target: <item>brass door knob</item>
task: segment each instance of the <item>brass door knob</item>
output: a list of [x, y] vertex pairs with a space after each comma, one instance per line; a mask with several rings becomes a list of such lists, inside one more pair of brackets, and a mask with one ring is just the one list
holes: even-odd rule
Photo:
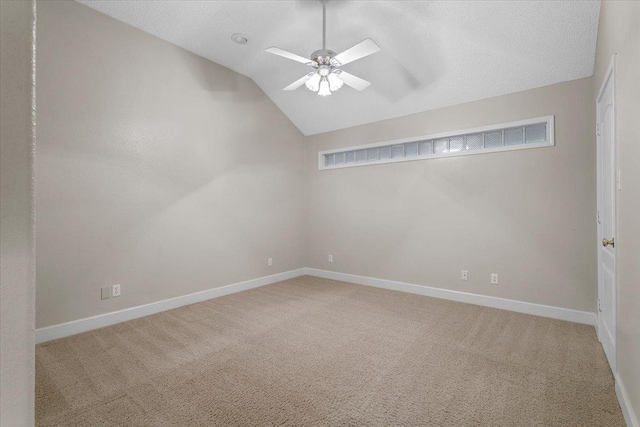
[[602, 242], [603, 246], [605, 247], [611, 245], [612, 247], [616, 247], [615, 246], [614, 238], [608, 239], [604, 238]]

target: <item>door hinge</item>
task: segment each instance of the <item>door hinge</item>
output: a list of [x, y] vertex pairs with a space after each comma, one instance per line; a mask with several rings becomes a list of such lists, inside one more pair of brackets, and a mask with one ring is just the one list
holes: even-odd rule
[[597, 124], [596, 125], [596, 132], [597, 136], [600, 136], [601, 134], [601, 124], [599, 123]]
[[601, 301], [598, 297], [597, 302], [597, 307], [599, 312], [602, 312], [602, 308]]
[[597, 223], [599, 224], [601, 223], [600, 212], [601, 211], [597, 211]]

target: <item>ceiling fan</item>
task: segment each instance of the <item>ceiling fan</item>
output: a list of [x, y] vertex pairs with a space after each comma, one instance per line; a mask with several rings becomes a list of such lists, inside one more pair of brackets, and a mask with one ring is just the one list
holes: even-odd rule
[[363, 90], [372, 83], [344, 71], [340, 67], [354, 61], [375, 53], [381, 49], [372, 39], [366, 39], [352, 47], [339, 54], [326, 48], [326, 0], [321, 0], [323, 7], [323, 38], [322, 49], [313, 52], [309, 59], [276, 47], [266, 48], [267, 52], [299, 62], [312, 67], [314, 70], [283, 89], [288, 91], [296, 89], [305, 84], [309, 90], [316, 92], [321, 96], [327, 96], [341, 88], [344, 83], [359, 91]]

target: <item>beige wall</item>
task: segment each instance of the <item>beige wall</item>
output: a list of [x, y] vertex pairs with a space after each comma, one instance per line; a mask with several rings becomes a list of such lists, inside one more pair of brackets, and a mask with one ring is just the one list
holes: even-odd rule
[[617, 193], [618, 216], [616, 241], [618, 286], [617, 361], [620, 379], [624, 385], [636, 416], [640, 415], [640, 166], [640, 1], [602, 1], [592, 98], [596, 97], [613, 54], [616, 53], [615, 86], [617, 149], [617, 166], [621, 173], [621, 191]]
[[33, 106], [33, 34], [35, 14], [34, 5], [31, 1], [0, 1], [0, 241], [0, 425], [15, 427], [31, 426], [34, 422], [34, 309], [35, 287], [33, 167], [34, 153], [33, 129], [34, 125]]
[[[596, 299], [594, 98], [612, 54], [617, 51], [618, 153], [624, 188], [619, 194], [618, 266], [619, 282], [618, 366], [631, 402], [640, 402], [639, 266], [640, 252], [640, 177], [636, 161], [640, 158], [639, 115], [639, 2], [603, 2], [594, 77], [366, 125], [306, 138], [306, 177], [303, 168], [304, 138], [251, 80], [73, 2], [39, 2], [38, 43], [38, 122], [37, 327], [42, 327], [306, 266], [593, 312]], [[555, 114], [556, 147], [326, 171], [317, 171], [317, 151], [524, 119]], [[6, 10], [27, 15], [26, 3], [2, 3], [3, 173], [2, 199], [18, 197], [17, 209], [28, 209], [28, 184], [24, 180], [14, 196], [4, 184], [8, 173], [27, 175], [28, 163], [12, 162], [5, 154], [5, 118], [12, 113], [27, 121], [27, 110], [6, 110]], [[23, 239], [19, 271], [29, 278], [29, 216], [14, 217]], [[101, 302], [100, 286], [122, 283], [123, 296]], [[3, 209], [3, 350], [7, 331], [5, 319], [5, 233], [9, 233]], [[8, 73], [24, 71], [26, 57], [12, 51], [19, 60]], [[22, 138], [16, 153], [27, 160], [28, 141]], [[500, 273], [500, 285], [489, 284], [491, 272]], [[460, 281], [460, 269], [469, 270], [469, 282]], [[19, 292], [28, 310], [28, 287]], [[265, 265], [269, 255], [276, 261], [271, 269]], [[3, 353], [3, 384], [8, 371]]]
[[[318, 135], [307, 137], [308, 211], [308, 263], [311, 267], [580, 310], [594, 311], [596, 295], [595, 206], [595, 164], [594, 109], [590, 78], [570, 82]], [[317, 151], [507, 122], [554, 114], [555, 118], [555, 147], [321, 171], [317, 169]], [[491, 272], [499, 273], [500, 285], [490, 285]], [[469, 270], [469, 281], [460, 281], [461, 269]], [[327, 263], [327, 254], [334, 254], [334, 264]]]
[[[37, 261], [37, 327], [43, 327], [304, 267], [303, 204], [304, 137], [250, 79], [74, 2], [39, 1], [38, 6], [38, 64]], [[122, 284], [122, 297], [100, 301], [100, 286]], [[274, 257], [274, 267], [267, 267], [267, 257]]]

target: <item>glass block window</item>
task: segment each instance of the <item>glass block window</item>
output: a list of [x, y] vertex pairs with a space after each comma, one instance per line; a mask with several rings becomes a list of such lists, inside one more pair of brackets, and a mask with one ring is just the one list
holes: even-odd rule
[[346, 159], [345, 163], [349, 164], [350, 163], [355, 163], [355, 153], [354, 151], [350, 151], [345, 153]]
[[418, 154], [418, 145], [417, 141], [412, 143], [408, 143], [404, 145], [405, 147], [405, 151], [404, 153], [405, 157], [416, 157]]
[[515, 145], [519, 145], [524, 143], [524, 128], [520, 127], [521, 128], [504, 129], [504, 145], [506, 146]]
[[503, 131], [499, 131], [486, 132], [482, 135], [484, 135], [484, 148], [494, 148], [503, 146]]
[[439, 139], [434, 141], [434, 154], [438, 154], [447, 153], [448, 151], [448, 144], [449, 140], [446, 138], [442, 138], [444, 139]]
[[404, 149], [403, 145], [397, 145], [391, 147], [391, 158], [403, 158], [404, 156]]
[[546, 124], [542, 123], [540, 124], [536, 124], [528, 126], [525, 126], [525, 143], [533, 143], [544, 142], [546, 141], [547, 133]]
[[378, 143], [343, 149], [323, 151], [319, 152], [319, 169], [329, 169], [385, 163], [434, 158], [486, 153], [552, 146], [555, 145], [554, 138], [554, 116], [545, 117], [471, 129], [384, 143]]
[[327, 166], [331, 166], [335, 164], [335, 155], [333, 154], [329, 154], [331, 155], [327, 155], [325, 161], [326, 159], [326, 164]]
[[421, 141], [418, 143], [419, 149], [419, 156], [426, 156], [432, 154], [433, 154], [433, 141]]
[[468, 150], [473, 150], [480, 149], [484, 148], [484, 138], [482, 133], [478, 133], [476, 134], [472, 134], [465, 136], [465, 140], [466, 144], [465, 149]]
[[464, 141], [465, 137], [463, 136], [458, 136], [450, 138], [449, 143], [449, 152], [457, 152], [461, 151], [465, 149], [464, 145]]

